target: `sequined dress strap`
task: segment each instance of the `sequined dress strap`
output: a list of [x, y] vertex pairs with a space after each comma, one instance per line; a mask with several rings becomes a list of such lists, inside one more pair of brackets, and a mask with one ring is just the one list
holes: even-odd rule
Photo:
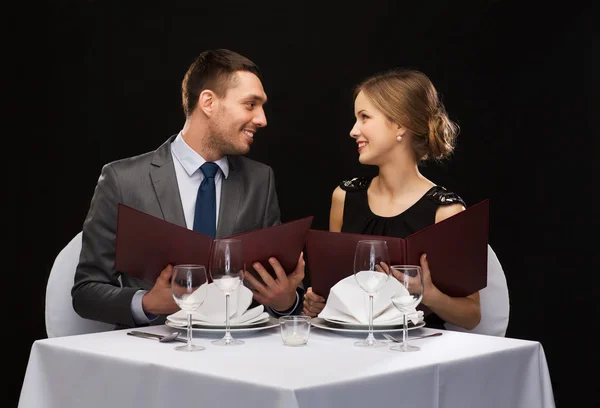
[[449, 191], [445, 188], [441, 186], [434, 186], [426, 193], [425, 197], [435, 202], [440, 205], [447, 205], [459, 203], [466, 207], [465, 201], [457, 194]]
[[342, 181], [339, 186], [344, 190], [348, 192], [349, 191], [354, 191], [366, 189], [369, 185], [372, 180], [365, 177], [357, 177]]

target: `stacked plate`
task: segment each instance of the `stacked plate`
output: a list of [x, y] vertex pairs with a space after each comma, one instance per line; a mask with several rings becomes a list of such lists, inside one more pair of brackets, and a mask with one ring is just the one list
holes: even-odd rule
[[[230, 319], [230, 327], [231, 331], [235, 331], [260, 330], [273, 327], [278, 325], [278, 321], [274, 318], [264, 311], [264, 306], [260, 305], [247, 310], [240, 316], [233, 315]], [[214, 316], [207, 316], [196, 312], [192, 314], [192, 329], [204, 331], [225, 331], [225, 322]], [[165, 324], [171, 327], [184, 329], [187, 328], [187, 316], [182, 310], [176, 313], [168, 316]]]
[[[319, 328], [327, 330], [346, 332], [367, 333], [369, 328], [367, 323], [367, 325], [357, 322], [352, 322], [330, 318], [314, 318], [312, 321], [312, 325]], [[386, 332], [403, 331], [403, 322], [402, 319], [396, 320], [381, 322], [373, 322], [373, 332], [377, 333], [382, 332]], [[417, 324], [409, 320], [407, 326], [408, 330], [424, 327], [425, 323], [422, 319]]]

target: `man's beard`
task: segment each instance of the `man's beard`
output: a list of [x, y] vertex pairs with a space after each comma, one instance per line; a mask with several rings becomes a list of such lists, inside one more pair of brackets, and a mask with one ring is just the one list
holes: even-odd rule
[[224, 128], [216, 124], [209, 127], [210, 135], [207, 144], [210, 149], [222, 156], [231, 155], [233, 156], [246, 154], [250, 151], [249, 146], [244, 146], [240, 143], [235, 143], [240, 136], [239, 134], [242, 130], [241, 128], [236, 131], [231, 128]]

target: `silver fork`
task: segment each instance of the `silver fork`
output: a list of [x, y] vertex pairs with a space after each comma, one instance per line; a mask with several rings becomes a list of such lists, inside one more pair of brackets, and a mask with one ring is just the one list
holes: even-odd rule
[[[438, 333], [434, 333], [417, 337], [413, 337], [409, 338], [407, 336], [407, 341], [415, 340], [420, 339], [440, 336], [444, 333], [442, 332], [436, 332]], [[394, 337], [386, 333], [383, 333], [383, 336], [387, 339], [394, 342], [402, 343], [402, 340]]]
[[156, 339], [160, 342], [165, 342], [176, 341], [180, 342], [187, 343], [187, 340], [180, 338], [178, 332], [173, 332], [167, 335], [163, 335], [146, 332], [138, 331], [133, 330], [126, 333], [129, 335], [145, 338]]

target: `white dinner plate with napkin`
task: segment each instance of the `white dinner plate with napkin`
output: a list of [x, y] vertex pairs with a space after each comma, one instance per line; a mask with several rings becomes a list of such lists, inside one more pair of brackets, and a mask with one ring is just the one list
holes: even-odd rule
[[[368, 325], [369, 297], [356, 281], [355, 276], [351, 275], [343, 279], [331, 288], [325, 307], [318, 316], [324, 320], [337, 324], [357, 326]], [[390, 278], [382, 289], [373, 298], [373, 326], [394, 326], [403, 324], [403, 315], [392, 303], [391, 298], [399, 296], [405, 296], [409, 294], [404, 286], [394, 278]], [[408, 324], [420, 324], [423, 320], [423, 312], [412, 308], [407, 315]]]
[[[225, 295], [223, 291], [217, 287], [213, 282], [200, 288], [196, 294], [198, 296], [206, 296], [205, 300], [199, 308], [192, 313], [192, 324], [202, 326], [225, 326]], [[239, 285], [230, 297], [229, 302], [230, 327], [244, 326], [262, 323], [269, 320], [269, 314], [264, 311], [264, 305], [259, 305], [250, 309], [249, 308], [252, 302], [252, 292], [245, 286]], [[187, 315], [183, 309], [166, 317], [173, 326], [187, 327]]]

